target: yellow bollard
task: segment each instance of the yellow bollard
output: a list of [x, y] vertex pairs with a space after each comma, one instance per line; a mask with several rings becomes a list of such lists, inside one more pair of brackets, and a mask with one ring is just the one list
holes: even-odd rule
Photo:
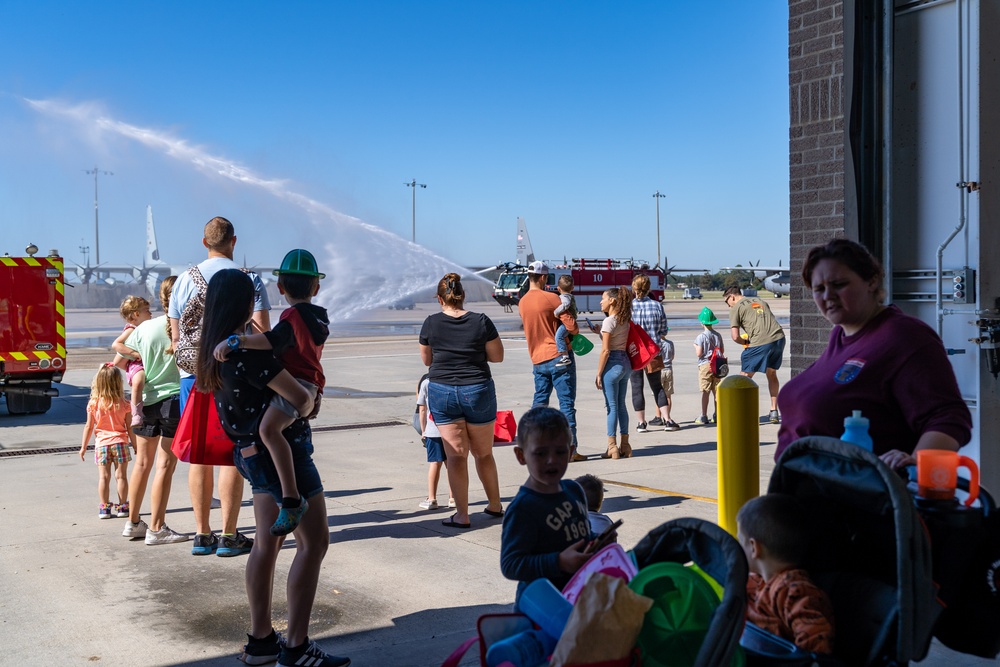
[[718, 439], [717, 455], [718, 467], [719, 525], [733, 536], [737, 534], [736, 514], [746, 501], [759, 495], [760, 481], [759, 440], [759, 392], [757, 384], [750, 378], [740, 375], [731, 375], [723, 380], [717, 389], [718, 409], [717, 435]]

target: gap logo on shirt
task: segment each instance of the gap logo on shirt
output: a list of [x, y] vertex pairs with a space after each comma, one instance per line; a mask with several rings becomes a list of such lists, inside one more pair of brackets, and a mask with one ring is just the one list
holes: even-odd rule
[[854, 380], [859, 374], [866, 362], [863, 359], [853, 358], [846, 361], [838, 370], [834, 378], [835, 382], [842, 384], [846, 384]]

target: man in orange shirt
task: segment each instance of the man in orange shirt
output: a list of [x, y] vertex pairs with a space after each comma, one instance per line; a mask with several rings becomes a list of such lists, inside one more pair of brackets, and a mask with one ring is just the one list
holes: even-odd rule
[[572, 336], [579, 332], [576, 320], [566, 311], [556, 318], [553, 311], [561, 305], [558, 295], [545, 290], [549, 270], [546, 264], [536, 260], [528, 265], [529, 291], [519, 300], [518, 307], [533, 368], [535, 387], [532, 407], [547, 406], [553, 388], [560, 405], [560, 410], [567, 418], [572, 434], [573, 462], [587, 459], [577, 452], [577, 428], [575, 404], [576, 390], [576, 365], [572, 349], [567, 350], [571, 361], [568, 365], [557, 366], [560, 355], [555, 342], [555, 332], [561, 322]]

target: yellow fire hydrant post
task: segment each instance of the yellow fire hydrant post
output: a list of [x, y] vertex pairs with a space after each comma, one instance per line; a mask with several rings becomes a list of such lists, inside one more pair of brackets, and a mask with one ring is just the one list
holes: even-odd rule
[[737, 534], [736, 514], [746, 501], [759, 495], [760, 481], [759, 440], [759, 392], [757, 384], [750, 378], [740, 375], [732, 375], [722, 381], [717, 390], [719, 415], [717, 428], [718, 444], [718, 491], [719, 525], [733, 536]]

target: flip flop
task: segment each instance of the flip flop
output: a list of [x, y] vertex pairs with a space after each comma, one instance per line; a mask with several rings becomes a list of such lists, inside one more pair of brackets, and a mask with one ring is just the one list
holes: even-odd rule
[[501, 518], [505, 515], [503, 510], [497, 511], [493, 511], [487, 508], [483, 510], [484, 513], [492, 517], [497, 518]]
[[451, 516], [448, 520], [442, 521], [442, 526], [463, 529], [467, 529], [471, 528], [471, 523], [459, 523], [454, 521], [455, 516], [457, 516], [457, 513]]

